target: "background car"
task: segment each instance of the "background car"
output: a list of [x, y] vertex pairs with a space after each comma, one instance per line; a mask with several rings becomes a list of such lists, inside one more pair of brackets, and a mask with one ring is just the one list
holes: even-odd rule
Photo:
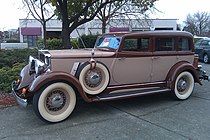
[[199, 58], [199, 60], [203, 61], [205, 63], [209, 63], [210, 61], [210, 38], [206, 38], [198, 40], [195, 44], [195, 53], [198, 54]]

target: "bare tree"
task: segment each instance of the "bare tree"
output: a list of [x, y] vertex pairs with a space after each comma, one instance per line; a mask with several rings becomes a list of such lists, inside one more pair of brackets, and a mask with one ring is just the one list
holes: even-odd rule
[[196, 12], [196, 13], [192, 15], [188, 14], [187, 18], [185, 22], [186, 25], [185, 30], [190, 32], [195, 35], [202, 36], [203, 36], [207, 35], [210, 31], [210, 14], [206, 12]]
[[116, 1], [112, 3], [110, 3], [105, 6], [101, 9], [97, 15], [97, 18], [101, 20], [102, 24], [102, 33], [105, 33], [106, 30], [106, 26], [109, 24], [112, 19], [116, 18], [120, 20], [121, 18], [125, 18], [129, 20], [134, 19], [140, 19], [144, 18], [144, 20], [147, 16], [145, 12], [150, 9], [150, 8], [154, 6], [154, 2], [157, 0], [123, 0], [119, 1]]
[[49, 0], [22, 0], [23, 3], [28, 10], [28, 16], [30, 15], [39, 22], [41, 23], [43, 30], [43, 41], [45, 48], [46, 46], [46, 23], [50, 20], [55, 16], [54, 10], [51, 4], [50, 2], [49, 4]]
[[50, 0], [52, 3], [56, 8], [56, 12], [61, 20], [62, 20], [62, 36], [64, 48], [69, 48], [70, 46], [70, 39], [69, 37], [71, 32], [79, 26], [94, 19], [99, 11], [105, 6], [110, 3], [112, 3], [116, 1], [123, 1], [121, 0]]

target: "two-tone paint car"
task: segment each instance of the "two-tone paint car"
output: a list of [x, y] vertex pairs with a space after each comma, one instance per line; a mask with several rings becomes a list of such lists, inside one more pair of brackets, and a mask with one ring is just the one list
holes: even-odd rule
[[32, 99], [33, 108], [38, 117], [47, 122], [59, 122], [64, 120], [70, 116], [76, 105], [77, 98], [80, 97], [87, 102], [93, 102], [113, 100], [163, 92], [170, 92], [176, 98], [180, 100], [186, 100], [193, 92], [195, 83], [201, 84], [201, 79], [208, 80], [210, 79], [198, 64], [198, 57], [194, 52], [193, 37], [189, 32], [173, 31], [145, 31], [147, 32], [129, 33], [112, 33], [100, 35], [97, 40], [93, 49], [81, 49], [59, 50], [39, 50], [39, 58], [29, 57], [29, 64], [24, 67], [20, 73], [21, 79], [14, 82], [12, 88], [18, 103], [22, 106], [27, 106], [29, 100]]

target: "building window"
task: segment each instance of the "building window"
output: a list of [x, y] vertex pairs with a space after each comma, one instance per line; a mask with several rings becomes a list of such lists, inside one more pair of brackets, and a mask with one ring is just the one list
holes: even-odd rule
[[24, 43], [28, 43], [28, 46], [31, 47], [35, 47], [37, 45], [38, 37], [39, 36], [35, 36], [30, 35], [26, 36], [23, 36], [23, 41]]

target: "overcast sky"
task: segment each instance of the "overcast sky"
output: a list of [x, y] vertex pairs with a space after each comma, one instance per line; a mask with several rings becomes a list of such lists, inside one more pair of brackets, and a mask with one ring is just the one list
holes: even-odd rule
[[[155, 15], [152, 15], [152, 18], [157, 18], [161, 19], [165, 18], [174, 19], [178, 19], [178, 22], [181, 23], [186, 19], [187, 14], [192, 14], [198, 11], [202, 11], [209, 12], [210, 14], [210, 0], [198, 0], [200, 1], [194, 0], [158, 0], [155, 4], [157, 9], [162, 11]], [[19, 19], [22, 19], [26, 17], [26, 14], [25, 14], [23, 9], [21, 9], [22, 7], [22, 0], [0, 0], [0, 29], [1, 31], [11, 29], [17, 29], [19, 26]]]

